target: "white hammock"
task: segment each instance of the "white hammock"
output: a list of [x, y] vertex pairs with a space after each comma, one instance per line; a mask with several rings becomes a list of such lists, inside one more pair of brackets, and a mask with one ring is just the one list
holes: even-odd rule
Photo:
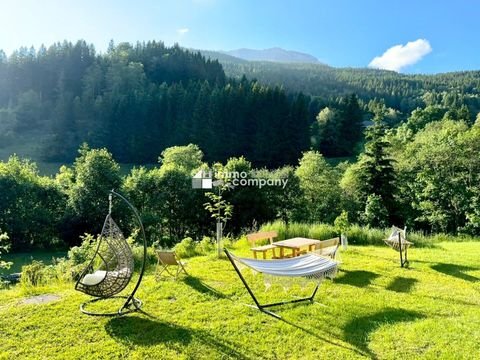
[[[227, 249], [223, 249], [242, 282], [255, 303], [256, 307], [261, 311], [277, 318], [281, 318], [280, 316], [265, 309], [273, 306], [306, 301], [313, 302], [316, 293], [322, 280], [326, 277], [333, 278], [336, 274], [338, 267], [338, 262], [334, 260], [312, 253], [297, 257], [277, 260], [261, 260], [238, 257], [232, 254]], [[310, 281], [314, 280], [316, 284], [311, 296], [304, 298], [267, 304], [261, 304], [248, 284], [236, 263], [243, 265], [268, 277], [284, 279], [292, 278], [296, 281], [303, 279]]]
[[384, 242], [393, 249], [399, 252], [400, 257], [400, 261], [401, 267], [408, 266], [409, 263], [408, 258], [408, 248], [414, 244], [407, 240], [406, 227], [403, 230], [393, 225], [391, 235], [386, 239], [384, 239]]
[[407, 241], [406, 236], [406, 227], [403, 229], [398, 228], [395, 226], [393, 226], [391, 235], [386, 239], [384, 241], [387, 245], [391, 247], [397, 251], [400, 251], [400, 249], [404, 250], [414, 244], [411, 242]]
[[260, 260], [247, 258], [243, 258], [230, 254], [233, 259], [250, 268], [260, 273], [276, 276], [287, 277], [303, 277], [311, 279], [321, 279], [327, 277], [331, 278], [336, 274], [338, 267], [338, 262], [328, 258], [313, 253], [309, 253], [302, 256], [287, 259], [267, 260]]

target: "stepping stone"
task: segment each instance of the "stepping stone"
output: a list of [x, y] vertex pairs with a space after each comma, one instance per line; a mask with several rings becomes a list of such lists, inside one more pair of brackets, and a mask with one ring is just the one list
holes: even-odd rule
[[62, 297], [59, 296], [54, 294], [42, 294], [44, 295], [40, 295], [27, 298], [20, 301], [20, 304], [24, 305], [29, 304], [36, 304], [36, 305], [48, 303], [58, 300]]

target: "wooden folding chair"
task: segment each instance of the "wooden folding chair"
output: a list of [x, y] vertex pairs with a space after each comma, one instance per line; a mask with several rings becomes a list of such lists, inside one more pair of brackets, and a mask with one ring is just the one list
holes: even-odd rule
[[[155, 277], [158, 281], [160, 279], [162, 274], [165, 272], [174, 277], [175, 281], [182, 271], [187, 275], [188, 275], [187, 271], [185, 270], [186, 262], [180, 260], [174, 251], [156, 250], [157, 258], [157, 265]], [[170, 269], [172, 267], [176, 267], [176, 271], [171, 273]]]

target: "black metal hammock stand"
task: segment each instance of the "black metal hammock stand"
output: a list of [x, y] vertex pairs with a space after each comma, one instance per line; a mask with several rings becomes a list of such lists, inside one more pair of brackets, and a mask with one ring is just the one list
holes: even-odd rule
[[[140, 310], [142, 303], [139, 299], [135, 298], [135, 294], [139, 287], [145, 270], [147, 249], [146, 238], [144, 228], [137, 210], [130, 203], [126, 198], [112, 190], [109, 195], [109, 212], [105, 220], [96, 250], [95, 254], [89, 264], [81, 274], [79, 279], [75, 285], [75, 289], [82, 292], [95, 297], [95, 298], [80, 305], [81, 312], [88, 315], [103, 316], [117, 316]], [[136, 285], [130, 295], [126, 296], [117, 295], [125, 289], [130, 282], [134, 272], [134, 260], [132, 251], [122, 232], [111, 216], [112, 208], [112, 196], [114, 195], [124, 201], [130, 208], [133, 212], [139, 224], [143, 240], [143, 258], [141, 270]], [[96, 313], [86, 310], [86, 305], [96, 302], [113, 298], [122, 298], [126, 300], [122, 307], [116, 312], [108, 313]]]

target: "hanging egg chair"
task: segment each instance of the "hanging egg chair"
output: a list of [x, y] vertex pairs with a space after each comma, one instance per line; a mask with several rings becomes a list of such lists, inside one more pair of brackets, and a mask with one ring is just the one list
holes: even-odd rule
[[[146, 242], [146, 238], [143, 225], [136, 209], [121, 195], [112, 190], [109, 195], [109, 212], [106, 217], [98, 243], [95, 254], [88, 265], [81, 274], [75, 286], [75, 289], [84, 293], [95, 297], [95, 298], [82, 304], [80, 307], [81, 312], [88, 315], [105, 316], [112, 316], [123, 315], [130, 312], [140, 310], [142, 303], [139, 299], [135, 298], [135, 294], [142, 280], [145, 269], [147, 248]], [[134, 273], [134, 260], [132, 251], [121, 230], [112, 218], [112, 196], [114, 195], [124, 201], [130, 208], [133, 212], [139, 224], [143, 240], [143, 259], [140, 274], [135, 287], [128, 296], [117, 295], [125, 289], [130, 282]], [[109, 313], [96, 313], [86, 310], [87, 305], [102, 300], [111, 299], [114, 298], [123, 298], [127, 300], [117, 312]]]

